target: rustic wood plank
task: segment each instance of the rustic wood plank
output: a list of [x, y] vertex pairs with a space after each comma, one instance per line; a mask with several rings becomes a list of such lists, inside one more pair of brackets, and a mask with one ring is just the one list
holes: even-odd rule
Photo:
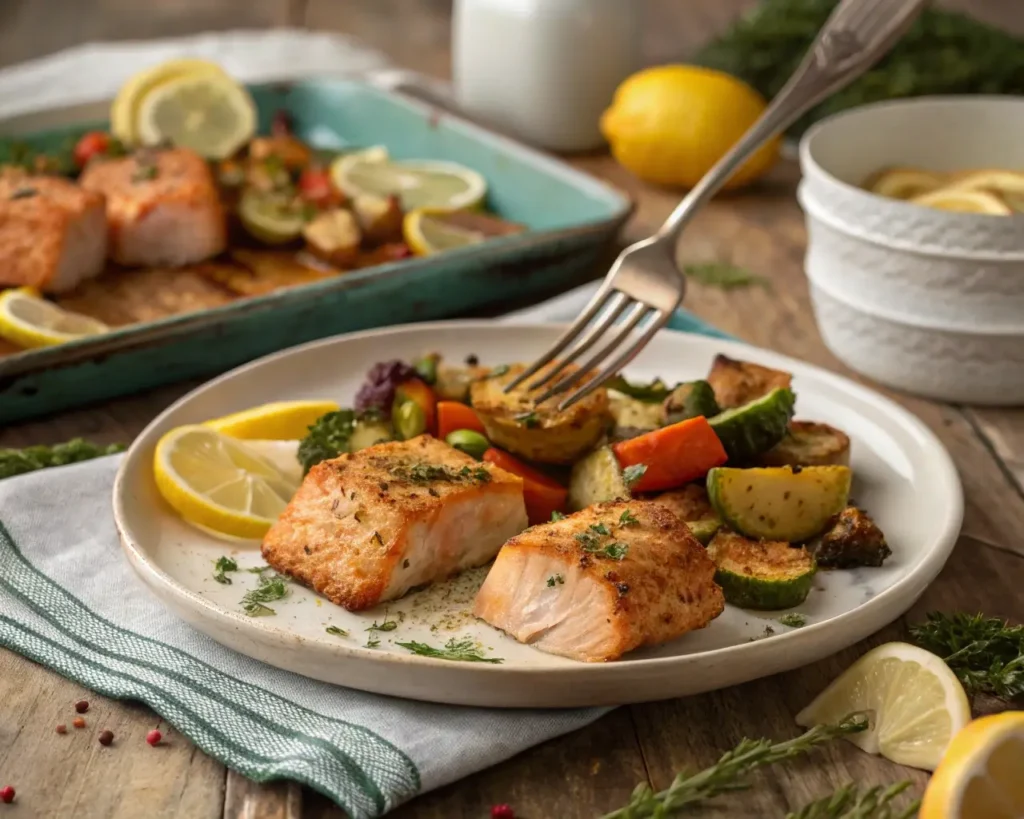
[[5, 0], [0, 6], [0, 66], [17, 63], [86, 42], [100, 40], [122, 40], [179, 36], [201, 32], [243, 28], [258, 28], [285, 25], [294, 19], [289, 16], [293, 9], [290, 0], [247, 0], [243, 2], [196, 0], [164, 0], [158, 3], [139, 3], [132, 0]]
[[255, 783], [237, 772], [229, 770], [227, 774], [223, 819], [301, 819], [306, 815], [303, 811], [303, 788], [298, 783], [283, 781], [264, 784]]
[[[135, 703], [110, 701], [12, 653], [0, 650], [0, 699], [4, 704], [4, 718], [0, 720], [0, 778], [17, 789], [18, 816], [126, 819], [188, 816], [203, 819], [219, 817], [224, 793], [223, 766], [200, 752], [144, 706]], [[84, 729], [72, 728], [75, 702], [85, 698], [90, 704]], [[165, 736], [161, 744], [151, 748], [145, 741], [146, 733], [158, 727]], [[98, 733], [107, 728], [116, 735], [112, 746], [104, 747], [97, 742]], [[54, 728], [63, 722], [69, 733], [59, 736]]]
[[966, 408], [965, 416], [975, 425], [979, 435], [989, 444], [997, 458], [1001, 461], [1018, 490], [1024, 494], [1024, 410], [1005, 408]]
[[[388, 815], [397, 819], [452, 819], [456, 817], [487, 817], [493, 805], [507, 803], [524, 819], [592, 819], [606, 810], [606, 806], [624, 803], [637, 783], [646, 777], [628, 709], [619, 709], [580, 731], [527, 750], [505, 763], [418, 798]], [[343, 813], [326, 799], [307, 790], [303, 819], [344, 819]]]

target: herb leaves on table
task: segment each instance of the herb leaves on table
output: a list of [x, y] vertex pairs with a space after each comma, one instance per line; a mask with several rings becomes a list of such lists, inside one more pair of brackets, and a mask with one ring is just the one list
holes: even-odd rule
[[764, 277], [755, 274], [741, 267], [725, 262], [708, 262], [706, 263], [693, 263], [685, 265], [684, 270], [687, 276], [704, 285], [716, 287], [724, 290], [728, 290], [757, 285], [767, 289], [771, 286], [769, 280]]
[[917, 813], [919, 802], [915, 801], [901, 808], [894, 806], [892, 802], [912, 784], [908, 781], [902, 781], [886, 788], [878, 786], [862, 791], [852, 784], [847, 785], [829, 796], [810, 803], [800, 810], [787, 814], [786, 819], [909, 819]]
[[69, 441], [50, 446], [38, 445], [20, 449], [0, 448], [0, 479], [6, 478], [42, 469], [90, 460], [123, 451], [125, 447], [121, 444], [97, 445], [80, 438], [76, 438]]

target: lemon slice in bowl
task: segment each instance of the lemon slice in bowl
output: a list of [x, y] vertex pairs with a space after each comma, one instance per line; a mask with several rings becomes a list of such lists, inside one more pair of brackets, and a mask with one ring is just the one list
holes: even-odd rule
[[331, 165], [331, 177], [334, 185], [350, 197], [369, 195], [380, 197], [398, 196], [404, 210], [431, 208], [453, 210], [478, 207], [486, 196], [487, 186], [482, 176], [469, 168], [455, 163], [435, 161], [392, 161], [384, 148], [375, 147], [367, 150], [341, 155]]
[[480, 243], [488, 239], [523, 232], [523, 226], [499, 218], [472, 211], [454, 211], [426, 208], [422, 208], [409, 212], [403, 220], [403, 237], [406, 243], [416, 255], [428, 255]]
[[298, 440], [305, 437], [309, 426], [322, 416], [340, 408], [336, 402], [317, 400], [274, 402], [265, 404], [205, 422], [204, 426], [209, 427], [225, 435], [241, 439], [284, 440]]
[[157, 445], [153, 466], [157, 486], [164, 499], [186, 520], [206, 530], [234, 538], [255, 539], [263, 536], [286, 506], [298, 486], [293, 474], [286, 473], [256, 448], [204, 425], [190, 425], [174, 429], [164, 435]]
[[128, 144], [133, 144], [138, 141], [137, 126], [137, 118], [140, 105], [152, 90], [169, 81], [183, 77], [190, 76], [218, 74], [224, 76], [225, 72], [220, 66], [210, 61], [191, 58], [185, 58], [167, 61], [146, 70], [139, 72], [127, 80], [118, 92], [111, 106], [111, 130], [117, 138]]
[[1004, 200], [997, 195], [990, 192], [977, 190], [962, 190], [951, 187], [944, 187], [910, 200], [912, 203], [946, 211], [1006, 216], [1014, 212]]
[[93, 318], [66, 310], [42, 298], [34, 288], [23, 287], [4, 291], [0, 295], [0, 336], [22, 348], [36, 348], [59, 344], [111, 331], [107, 325]]
[[959, 680], [938, 656], [910, 644], [895, 642], [882, 645], [868, 652], [842, 674], [797, 715], [797, 723], [805, 727], [826, 723], [837, 723], [852, 712], [867, 712], [870, 726], [865, 731], [845, 737], [868, 753], [879, 754], [894, 762], [926, 770], [934, 770], [953, 737], [970, 719], [970, 706]]
[[944, 182], [943, 177], [937, 174], [912, 168], [894, 168], [879, 173], [868, 185], [869, 190], [875, 194], [891, 198], [905, 200], [926, 194], [940, 187]]
[[169, 80], [150, 90], [140, 104], [137, 119], [138, 141], [149, 146], [169, 142], [175, 146], [192, 149], [207, 159], [224, 159], [234, 154], [253, 137], [256, 127], [256, 107], [248, 91], [228, 76], [221, 74], [193, 74]]
[[1021, 775], [1021, 761], [1024, 757], [1024, 711], [1011, 711], [974, 720], [955, 736], [944, 757], [928, 784], [919, 812], [920, 819], [971, 819], [976, 816], [991, 819], [1016, 819], [1024, 815], [1024, 779]]

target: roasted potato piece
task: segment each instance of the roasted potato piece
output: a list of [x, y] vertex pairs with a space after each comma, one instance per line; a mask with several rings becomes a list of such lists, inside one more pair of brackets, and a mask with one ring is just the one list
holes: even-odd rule
[[434, 390], [439, 400], [449, 400], [463, 402], [469, 402], [471, 383], [486, 377], [491, 370], [487, 367], [477, 365], [471, 366], [451, 366], [440, 363], [437, 368], [437, 376]]
[[355, 217], [350, 211], [343, 209], [336, 209], [321, 213], [304, 227], [303, 235], [312, 253], [331, 264], [344, 268], [354, 263], [360, 253], [361, 233]]
[[689, 485], [650, 496], [647, 499], [666, 507], [688, 526], [699, 542], [706, 546], [721, 526], [721, 520], [712, 507], [705, 488], [697, 484]]
[[403, 214], [398, 197], [394, 196], [384, 197], [365, 194], [354, 197], [352, 203], [352, 209], [364, 237], [369, 243], [378, 244], [402, 241]]
[[272, 157], [276, 157], [288, 170], [300, 170], [312, 161], [312, 151], [305, 143], [291, 135], [281, 134], [268, 137], [257, 137], [252, 140], [249, 147], [249, 157], [257, 162], [263, 162]]
[[845, 433], [826, 424], [806, 421], [791, 421], [786, 436], [776, 446], [759, 456], [758, 464], [764, 466], [801, 466], [850, 465], [850, 439]]
[[644, 431], [656, 429], [661, 426], [662, 407], [660, 403], [645, 402], [619, 392], [609, 391], [609, 409], [615, 425], [614, 437], [621, 439], [628, 437], [634, 437]]
[[721, 409], [734, 408], [748, 403], [767, 394], [777, 388], [790, 388], [792, 379], [791, 374], [752, 363], [732, 359], [720, 354], [715, 359], [711, 370], [706, 380], [711, 384], [718, 404]]
[[879, 567], [892, 554], [882, 532], [866, 512], [854, 506], [849, 506], [839, 513], [825, 532], [809, 544], [809, 548], [820, 566], [840, 569], [861, 566]]
[[[521, 385], [506, 395], [503, 387], [526, 368], [523, 364], [517, 364], [507, 367], [495, 368], [487, 378], [473, 383], [470, 390], [471, 402], [485, 428], [488, 438], [498, 447], [532, 461], [554, 464], [571, 464], [595, 445], [605, 433], [610, 421], [607, 391], [601, 387], [566, 410], [560, 411], [556, 407], [565, 396], [555, 396], [536, 406], [535, 397], [540, 393], [528, 391], [526, 385]], [[566, 368], [565, 373], [575, 372], [579, 369], [573, 365]]]
[[614, 453], [609, 446], [603, 445], [575, 463], [572, 469], [568, 490], [568, 508], [572, 511], [577, 511], [598, 503], [632, 499], [632, 494], [623, 477], [622, 470]]

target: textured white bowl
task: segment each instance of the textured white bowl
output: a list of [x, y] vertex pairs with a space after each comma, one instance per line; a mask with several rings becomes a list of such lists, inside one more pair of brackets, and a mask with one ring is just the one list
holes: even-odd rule
[[853, 303], [811, 279], [811, 295], [817, 324], [827, 347], [850, 368], [885, 385], [933, 399], [972, 405], [1010, 406], [1024, 404], [1024, 335], [956, 330], [911, 323], [903, 316], [889, 312], [882, 312]]
[[[1009, 97], [934, 97], [870, 105], [830, 117], [811, 129], [800, 143], [800, 161], [804, 177], [797, 194], [806, 216], [808, 235], [806, 266], [821, 330], [831, 350], [855, 370], [889, 385], [942, 400], [1005, 405], [1024, 403], [1024, 216], [1001, 217], [945, 212], [875, 195], [859, 187], [867, 177], [886, 167], [911, 166], [941, 171], [989, 168], [1024, 169], [1024, 99]], [[842, 326], [823, 324], [825, 315]]]

